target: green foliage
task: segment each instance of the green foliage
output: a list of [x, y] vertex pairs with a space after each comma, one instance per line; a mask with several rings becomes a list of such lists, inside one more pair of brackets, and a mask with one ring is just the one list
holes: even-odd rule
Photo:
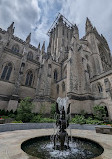
[[37, 115], [33, 117], [30, 122], [39, 123], [50, 123], [55, 122], [55, 120], [50, 118], [44, 118], [40, 115]]
[[0, 110], [0, 116], [6, 115], [5, 114], [5, 110], [3, 109], [4, 110]]
[[71, 121], [72, 122], [76, 124], [85, 124], [86, 122], [86, 120], [84, 116], [82, 115], [75, 115], [74, 119], [73, 117]]
[[56, 111], [56, 103], [52, 103], [54, 104], [51, 104], [51, 109], [50, 116], [53, 120], [54, 119], [54, 115]]
[[8, 117], [12, 118], [16, 118], [16, 115], [14, 114], [9, 114]]
[[104, 106], [97, 105], [95, 106], [94, 106], [93, 110], [94, 112], [93, 113], [95, 118], [99, 119], [100, 120], [104, 120], [102, 119], [106, 117], [106, 111], [104, 107]]
[[32, 122], [36, 123], [40, 122], [41, 118], [41, 115], [36, 115], [29, 121]]
[[86, 124], [88, 124], [99, 125], [103, 124], [103, 122], [98, 120], [99, 119], [92, 119], [90, 116], [87, 120], [86, 118]]
[[2, 118], [4, 119], [8, 119], [10, 117], [6, 116], [3, 115]]
[[14, 112], [12, 113], [15, 115], [17, 115], [17, 110]]
[[88, 124], [99, 125], [103, 124], [103, 121], [101, 121], [97, 119], [93, 119], [92, 117], [88, 117], [87, 119], [82, 115], [75, 115], [74, 119], [73, 117], [71, 121], [72, 122], [76, 124]]
[[[4, 116], [8, 116], [14, 118], [14, 115], [17, 115], [17, 111], [13, 112], [13, 110], [9, 111], [7, 110], [6, 112], [5, 110], [0, 110], [0, 116], [3, 116], [4, 115]], [[11, 115], [13, 115], [11, 116]], [[13, 117], [12, 116], [13, 116]]]
[[23, 122], [30, 122], [31, 118], [32, 119], [34, 115], [32, 112], [33, 106], [34, 106], [30, 100], [32, 99], [29, 97], [27, 97], [23, 100], [21, 100], [20, 104], [17, 110], [17, 115], [16, 120], [19, 121], [21, 120]]
[[24, 123], [21, 121], [17, 121], [15, 120], [10, 123]]
[[41, 118], [40, 123], [51, 123], [55, 122], [55, 120], [50, 118]]
[[86, 114], [85, 110], [81, 110], [81, 115], [83, 116], [87, 115]]

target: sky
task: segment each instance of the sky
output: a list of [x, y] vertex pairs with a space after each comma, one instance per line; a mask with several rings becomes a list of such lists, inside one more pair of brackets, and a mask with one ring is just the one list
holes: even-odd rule
[[47, 33], [50, 27], [59, 13], [60, 13], [64, 16], [72, 23], [77, 25], [79, 29], [80, 38], [82, 38], [85, 34], [85, 26], [86, 18], [88, 17], [91, 21], [91, 22], [97, 29], [99, 33], [104, 35], [104, 36], [107, 40], [112, 53], [112, 0], [0, 0], [0, 28], [6, 30], [10, 24], [14, 21], [15, 30], [14, 35], [17, 36], [22, 39], [25, 40], [29, 33], [31, 32], [31, 44], [37, 47], [40, 41], [42, 47], [43, 40], [44, 42], [45, 40], [47, 46], [49, 41], [49, 37], [48, 37]]

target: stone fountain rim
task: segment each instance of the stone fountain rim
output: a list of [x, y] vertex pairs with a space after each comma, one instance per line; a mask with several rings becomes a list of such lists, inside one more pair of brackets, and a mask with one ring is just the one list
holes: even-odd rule
[[[99, 142], [86, 137], [84, 137], [72, 135], [72, 137], [83, 139], [93, 142], [97, 144], [103, 148], [103, 153], [100, 155], [94, 158], [90, 158], [93, 159], [97, 159], [97, 158], [102, 156], [103, 154], [104, 156], [104, 150], [105, 152], [104, 146]], [[22, 144], [28, 141], [28, 140], [42, 137], [47, 136], [52, 136], [50, 135], [43, 135], [41, 136], [37, 136], [33, 138], [33, 137], [26, 140], [21, 143], [21, 147], [22, 146]], [[25, 152], [22, 150], [23, 152], [29, 156], [31, 156]], [[34, 157], [38, 159], [38, 158], [34, 156]], [[22, 149], [23, 148], [21, 148], [21, 149]], [[32, 157], [33, 157], [33, 156], [32, 155]]]
[[[43, 136], [48, 136], [53, 134], [53, 129], [33, 129], [29, 130], [19, 130], [8, 132], [4, 132], [0, 133], [0, 138], [1, 138], [0, 142], [1, 148], [1, 152], [5, 153], [3, 154], [0, 153], [0, 157], [3, 158], [5, 157], [7, 159], [38, 159], [37, 157], [33, 157], [27, 154], [21, 149], [21, 145], [23, 142], [32, 138]], [[85, 138], [94, 142], [98, 143], [104, 149], [103, 153], [99, 156], [93, 159], [105, 159], [110, 157], [111, 159], [111, 152], [110, 154], [112, 147], [112, 136], [110, 135], [102, 134], [98, 134], [94, 131], [88, 130], [84, 130], [72, 129], [72, 136], [75, 137], [81, 138]], [[9, 156], [6, 155], [4, 149], [8, 151]], [[4, 145], [4, 142], [7, 142], [7, 139], [8, 139], [8, 143]], [[107, 141], [109, 141], [108, 146], [107, 145]], [[11, 156], [10, 158], [10, 155], [13, 155], [13, 157]], [[7, 146], [9, 145], [10, 147]], [[9, 140], [8, 138], [9, 137]], [[14, 143], [16, 144], [13, 144]], [[4, 156], [1, 156], [2, 155]]]

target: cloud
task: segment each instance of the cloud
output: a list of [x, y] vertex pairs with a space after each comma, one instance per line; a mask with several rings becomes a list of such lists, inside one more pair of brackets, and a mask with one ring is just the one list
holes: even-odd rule
[[[60, 12], [72, 22], [77, 24], [79, 28], [80, 36], [81, 38], [85, 33], [85, 25], [86, 17], [89, 17], [93, 25], [94, 26], [96, 27], [99, 33], [104, 35], [106, 38], [108, 42], [111, 49], [112, 51], [112, 19], [111, 21], [112, 13], [112, 1], [108, 0], [104, 1], [106, 0], [65, 0], [64, 2], [63, 0], [63, 4]], [[66, 4], [65, 2], [66, 1]]]
[[68, 20], [74, 24], [76, 23], [78, 25], [80, 33], [80, 37], [84, 36], [85, 32], [85, 25], [86, 17], [89, 17], [92, 23], [97, 29], [100, 34], [102, 33], [106, 38], [109, 43], [109, 45], [112, 51], [112, 19], [111, 21], [112, 13], [112, 1], [108, 0], [55, 0], [4, 0], [0, 0], [0, 27], [4, 29], [8, 29], [7, 28], [14, 20], [15, 24], [15, 35], [23, 39], [24, 40], [31, 31], [32, 35], [32, 39], [31, 43], [36, 46], [37, 46], [40, 41], [41, 43], [46, 40], [46, 45], [48, 45], [49, 38], [46, 34], [59, 12], [61, 12]]
[[38, 1], [34, 0], [15, 0], [11, 1], [5, 0], [1, 0], [0, 3], [0, 16], [1, 28], [6, 29], [12, 22], [13, 20], [15, 23], [15, 35], [20, 37], [24, 40], [31, 31], [32, 33], [32, 25], [35, 25], [36, 21], [38, 21], [40, 18], [41, 10], [38, 4]]

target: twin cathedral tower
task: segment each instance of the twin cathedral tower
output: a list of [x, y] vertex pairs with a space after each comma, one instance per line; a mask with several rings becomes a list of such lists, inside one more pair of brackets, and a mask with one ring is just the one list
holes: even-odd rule
[[43, 109], [43, 113], [49, 114], [52, 102], [56, 101], [57, 97], [69, 97], [69, 103], [71, 103], [71, 114], [79, 114], [83, 110], [89, 114], [93, 113], [93, 107], [96, 105], [103, 105], [107, 109], [109, 117], [112, 121], [112, 58], [110, 50], [107, 42], [103, 35], [100, 35], [96, 29], [91, 23], [88, 17], [86, 21], [85, 32], [85, 36], [80, 39], [79, 36], [79, 31], [77, 25], [72, 24], [63, 16], [60, 13], [51, 27], [48, 32], [49, 40], [49, 44], [45, 52], [45, 41], [40, 49], [40, 43], [37, 48], [30, 44], [31, 38], [31, 34], [29, 34], [25, 41], [22, 40], [15, 36], [14, 35], [14, 22], [5, 30], [0, 29], [0, 109], [11, 110], [15, 111], [19, 105], [20, 100], [24, 98], [30, 96], [35, 106], [33, 111], [38, 112]]

